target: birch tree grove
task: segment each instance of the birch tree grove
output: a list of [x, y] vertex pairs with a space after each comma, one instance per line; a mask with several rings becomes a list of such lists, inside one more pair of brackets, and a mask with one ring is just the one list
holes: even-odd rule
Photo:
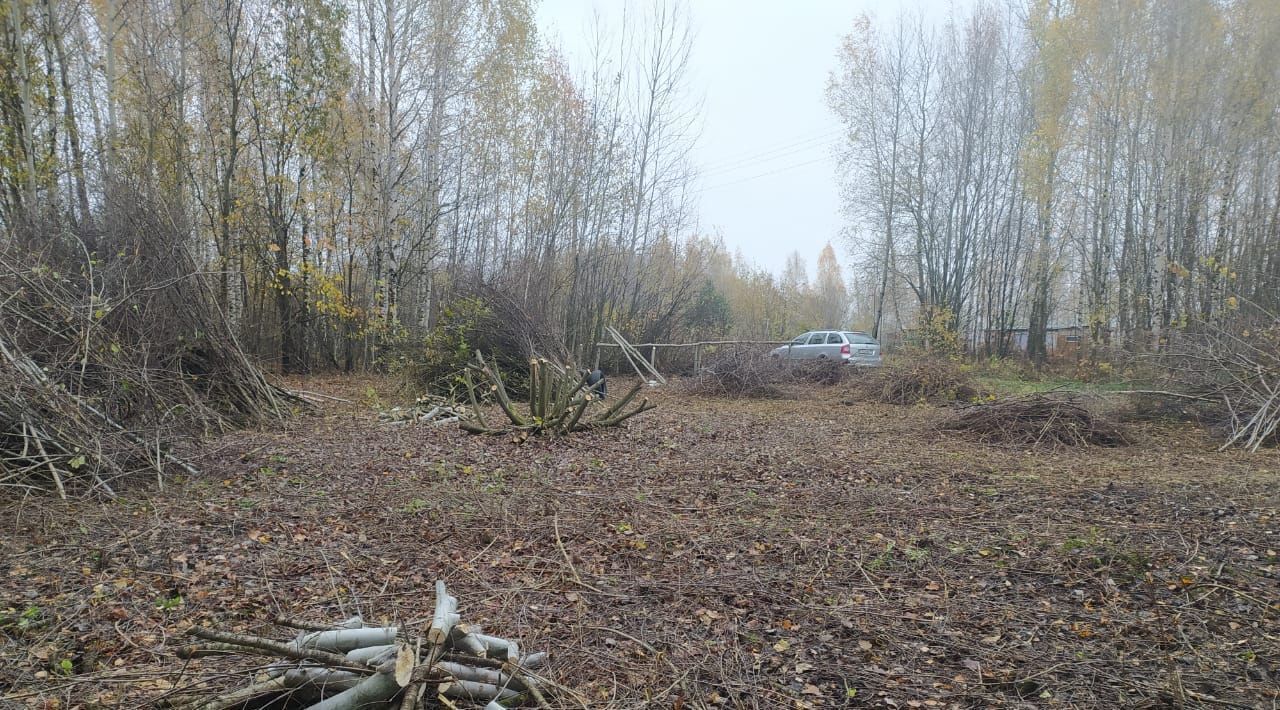
[[688, 151], [695, 137], [696, 97], [685, 81], [692, 40], [687, 13], [675, 3], [660, 3], [602, 34], [589, 67], [576, 71], [539, 39], [528, 0], [109, 0], [95, 4], [52, 0], [4, 0], [0, 76], [0, 224], [7, 239], [64, 231], [93, 248], [97, 217], [121, 202], [141, 202], [186, 236], [182, 245], [213, 278], [216, 299], [248, 350], [285, 371], [376, 366], [389, 350], [423, 337], [451, 302], [484, 286], [504, 293], [582, 352], [610, 324], [638, 337], [664, 337], [680, 328], [694, 296], [711, 281], [705, 267], [722, 245], [693, 235]]
[[610, 325], [637, 339], [784, 338], [810, 328], [859, 327], [888, 340], [907, 332], [963, 341], [979, 354], [1010, 355], [1015, 331], [1030, 328], [1031, 356], [1043, 358], [1043, 331], [1062, 324], [1088, 327], [1094, 348], [1157, 349], [1171, 333], [1251, 304], [1275, 312], [1280, 271], [1280, 134], [1277, 130], [1280, 9], [1268, 0], [1027, 0], [1024, 4], [982, 3], [941, 23], [909, 14], [883, 23], [860, 19], [839, 48], [826, 99], [846, 129], [841, 171], [851, 251], [796, 254], [776, 276], [729, 250], [733, 238], [698, 234], [692, 149], [698, 133], [700, 88], [689, 85], [694, 32], [686, 5], [662, 1], [630, 5], [623, 26], [596, 29], [590, 54], [571, 62], [537, 35], [532, 0], [2, 0], [0, 11], [0, 227], [10, 244], [93, 253], [121, 205], [143, 209], [181, 239], [245, 349], [284, 372], [380, 366], [395, 349], [422, 343], [459, 300], [485, 292], [501, 294], [580, 359]]
[[1279, 300], [1276, 264], [1280, 254], [1280, 164], [1276, 161], [1280, 11], [1273, 2], [1215, 0], [1114, 2], [1033, 0], [1020, 7], [982, 3], [940, 26], [912, 17], [882, 26], [863, 19], [845, 41], [829, 86], [829, 102], [847, 129], [844, 171], [851, 243], [861, 266], [880, 285], [864, 319], [926, 332], [942, 313], [945, 329], [964, 335], [977, 352], [1008, 355], [1012, 330], [1028, 327], [1028, 353], [1043, 360], [1046, 329], [1059, 324], [1088, 327], [1094, 348], [1158, 349], [1174, 331], [1215, 318], [1245, 303], [1273, 312]]

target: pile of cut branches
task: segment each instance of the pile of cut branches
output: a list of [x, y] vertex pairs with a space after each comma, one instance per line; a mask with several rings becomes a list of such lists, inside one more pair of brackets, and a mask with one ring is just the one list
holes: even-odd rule
[[215, 432], [286, 416], [294, 406], [306, 406], [299, 399], [267, 382], [259, 369], [244, 354], [175, 231], [141, 210], [114, 216], [99, 234], [78, 236], [62, 232], [30, 233], [0, 249], [0, 487], [55, 490], [65, 497], [69, 488], [94, 489], [111, 494], [113, 480], [148, 470], [160, 479], [169, 465], [195, 471], [171, 451], [177, 437]]
[[1039, 446], [1057, 448], [1091, 445], [1114, 447], [1128, 444], [1129, 440], [1119, 425], [1091, 410], [1078, 395], [1038, 393], [970, 405], [961, 409], [942, 425], [943, 430], [968, 433], [984, 443], [1026, 447]]
[[[615, 426], [657, 405], [645, 398], [637, 405], [628, 409], [644, 384], [639, 381], [622, 397], [599, 413], [586, 416], [592, 405], [604, 403], [589, 383], [590, 373], [577, 374], [572, 370], [541, 358], [530, 359], [527, 409], [517, 407], [510, 396], [496, 362], [487, 360], [477, 351], [475, 361], [469, 364], [464, 377], [471, 404], [472, 417], [459, 422], [462, 429], [473, 434], [493, 434], [516, 433], [523, 437], [542, 434], [566, 435], [575, 432]], [[497, 402], [508, 422], [491, 425], [485, 418], [476, 392], [482, 388], [481, 395], [491, 395]], [[473, 373], [483, 379], [479, 388], [473, 377]]]
[[817, 384], [825, 386], [833, 386], [838, 385], [865, 372], [868, 369], [836, 360], [823, 359], [821, 360], [807, 360], [787, 362], [786, 377], [792, 382]]
[[966, 379], [953, 362], [942, 359], [918, 359], [908, 363], [881, 367], [858, 384], [869, 396], [881, 402], [904, 405], [925, 402], [954, 401], [962, 393], [970, 390]]
[[250, 685], [212, 694], [195, 687], [167, 694], [158, 704], [176, 710], [227, 710], [246, 707], [304, 707], [313, 710], [354, 710], [368, 708], [394, 708], [401, 710], [430, 707], [499, 709], [527, 703], [546, 708], [540, 679], [531, 672], [545, 664], [546, 653], [521, 655], [517, 642], [489, 635], [460, 623], [457, 599], [448, 593], [442, 581], [436, 581], [436, 610], [425, 637], [411, 637], [398, 627], [369, 627], [358, 616], [328, 627], [278, 617], [275, 624], [301, 630], [291, 642], [200, 627], [192, 627], [188, 633], [203, 643], [179, 649], [178, 655], [185, 659], [247, 655], [276, 658]]
[[1239, 447], [1254, 452], [1263, 446], [1280, 444], [1280, 317], [1251, 305], [1248, 317], [1242, 315], [1229, 323], [1198, 323], [1195, 329], [1172, 336], [1166, 350], [1158, 356], [1158, 362], [1168, 381], [1166, 386], [1171, 391], [1147, 393], [1170, 396], [1202, 402], [1215, 412], [1226, 438], [1221, 448]]
[[862, 369], [836, 360], [786, 360], [757, 351], [747, 350], [730, 350], [706, 357], [703, 362], [703, 367], [682, 382], [684, 390], [691, 395], [733, 398], [773, 399], [785, 397], [783, 386], [809, 384], [834, 386], [854, 377]]
[[763, 353], [743, 350], [739, 351], [725, 351], [706, 358], [701, 369], [693, 376], [682, 381], [682, 387], [687, 393], [698, 396], [764, 399], [775, 399], [784, 396], [780, 386], [786, 382], [786, 370], [779, 361]]

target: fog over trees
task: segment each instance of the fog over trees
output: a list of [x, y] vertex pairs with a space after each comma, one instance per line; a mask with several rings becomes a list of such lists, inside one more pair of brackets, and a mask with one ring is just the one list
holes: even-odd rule
[[1086, 325], [1095, 343], [1140, 350], [1155, 347], [1173, 330], [1238, 307], [1243, 300], [1275, 311], [1280, 264], [1277, 86], [1280, 73], [1280, 5], [1262, 1], [1078, 2], [1035, 0], [1021, 5], [983, 4], [941, 26], [910, 15], [889, 24], [863, 20], [847, 36], [829, 86], [829, 102], [847, 128], [844, 178], [852, 247], [858, 256], [859, 311], [878, 331], [928, 323], [968, 334], [979, 352], [1008, 354], [1010, 329], [1030, 327], [1030, 355], [1043, 358], [1044, 330], [1051, 325]]
[[684, 5], [640, 3], [620, 27], [598, 27], [590, 57], [575, 67], [538, 37], [529, 0], [104, 0], [6, 0], [0, 37], [0, 225], [7, 241], [33, 250], [49, 240], [74, 240], [91, 253], [123, 204], [160, 216], [215, 284], [216, 299], [248, 351], [286, 371], [372, 367], [389, 348], [416, 341], [438, 324], [451, 303], [483, 286], [512, 298], [580, 355], [612, 324], [635, 339], [780, 338], [813, 327], [860, 327], [889, 338], [950, 331], [983, 353], [1008, 354], [1011, 330], [1030, 327], [1033, 357], [1049, 325], [1084, 324], [1098, 343], [1133, 349], [1155, 348], [1171, 330], [1250, 302], [1275, 307], [1280, 273], [1280, 134], [1276, 127], [1280, 7], [1268, 0], [980, 3], [943, 22], [914, 16], [857, 22], [834, 55], [827, 100], [846, 128], [842, 161], [849, 239], [819, 254], [796, 255], [775, 275], [736, 253], [733, 236], [699, 225], [691, 148], [698, 137], [698, 95], [687, 71], [696, 37]]

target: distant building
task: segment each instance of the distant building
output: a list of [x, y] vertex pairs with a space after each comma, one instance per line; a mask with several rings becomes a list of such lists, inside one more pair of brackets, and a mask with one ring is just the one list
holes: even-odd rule
[[[1089, 330], [1086, 326], [1072, 325], [1070, 326], [1055, 326], [1047, 328], [1045, 336], [1046, 351], [1050, 357], [1067, 359], [1074, 358], [1090, 340]], [[1029, 335], [1029, 328], [990, 329], [985, 332], [985, 337], [979, 336], [974, 344], [974, 349], [981, 352], [989, 342], [993, 350], [998, 350], [1001, 339], [1007, 339], [1008, 351], [1026, 353]]]

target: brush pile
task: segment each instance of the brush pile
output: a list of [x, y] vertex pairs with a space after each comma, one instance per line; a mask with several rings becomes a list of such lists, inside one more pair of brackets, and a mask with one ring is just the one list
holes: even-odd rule
[[971, 391], [964, 376], [952, 361], [936, 359], [919, 359], [906, 364], [881, 367], [859, 384], [860, 388], [872, 398], [885, 403], [904, 405], [925, 402], [945, 402], [957, 400], [960, 394]]
[[758, 351], [744, 350], [729, 350], [704, 358], [700, 369], [682, 383], [684, 390], [691, 395], [732, 398], [774, 399], [786, 396], [783, 387], [795, 384], [837, 385], [861, 373], [863, 369], [833, 360], [784, 360]]
[[172, 452], [172, 443], [182, 436], [200, 435], [287, 416], [293, 406], [306, 406], [301, 400], [268, 383], [242, 350], [177, 235], [141, 211], [95, 235], [95, 242], [63, 233], [29, 235], [0, 249], [0, 487], [53, 490], [65, 497], [70, 489], [94, 489], [111, 495], [114, 480], [148, 470], [160, 480], [169, 466], [195, 471]]
[[838, 385], [864, 372], [866, 368], [834, 360], [816, 360], [794, 361], [787, 363], [786, 378], [793, 382], [815, 384], [826, 386], [833, 386]]
[[540, 680], [531, 672], [545, 664], [546, 653], [522, 655], [517, 642], [484, 634], [461, 623], [456, 599], [437, 581], [435, 613], [425, 637], [411, 637], [398, 627], [367, 627], [359, 616], [329, 627], [279, 618], [275, 624], [300, 629], [294, 640], [284, 641], [194, 626], [188, 633], [203, 643], [178, 650], [179, 657], [187, 659], [249, 655], [276, 659], [248, 685], [212, 695], [191, 688], [168, 694], [156, 703], [175, 710], [224, 710], [247, 707], [294, 707], [312, 710], [413, 710], [417, 708], [486, 708], [493, 710], [525, 704], [546, 708]]
[[1181, 398], [1205, 404], [1220, 423], [1225, 441], [1220, 448], [1238, 447], [1250, 451], [1280, 444], [1280, 315], [1251, 306], [1229, 323], [1198, 323], [1193, 331], [1176, 334], [1156, 361], [1167, 382], [1163, 385]]
[[942, 430], [964, 432], [985, 443], [1024, 447], [1064, 448], [1085, 445], [1115, 447], [1129, 444], [1128, 438], [1117, 424], [1091, 410], [1079, 396], [1040, 393], [968, 405], [961, 409], [949, 420], [942, 425]]
[[416, 399], [412, 406], [406, 407], [393, 407], [379, 413], [379, 420], [390, 425], [425, 424], [440, 426], [461, 421], [472, 416], [469, 409], [442, 396], [436, 395], [426, 395]]
[[762, 353], [753, 351], [725, 351], [704, 357], [702, 368], [693, 376], [684, 380], [681, 386], [689, 394], [697, 396], [762, 399], [780, 399], [784, 394], [780, 386], [786, 382], [786, 371], [781, 362]]

